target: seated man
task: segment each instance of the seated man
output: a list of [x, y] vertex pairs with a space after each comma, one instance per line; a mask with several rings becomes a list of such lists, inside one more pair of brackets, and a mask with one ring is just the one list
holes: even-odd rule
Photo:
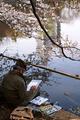
[[28, 102], [35, 97], [38, 91], [38, 87], [37, 89], [36, 86], [32, 86], [30, 90], [31, 91], [26, 91], [26, 86], [23, 74], [26, 69], [26, 65], [25, 62], [20, 59], [19, 59], [16, 64], [12, 71], [9, 72], [4, 78], [2, 82], [2, 84], [3, 94], [8, 105], [12, 107], [16, 107], [21, 104], [25, 101]]

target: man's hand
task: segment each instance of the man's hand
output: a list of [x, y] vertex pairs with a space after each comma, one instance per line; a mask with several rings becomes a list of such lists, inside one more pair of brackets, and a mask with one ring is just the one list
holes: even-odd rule
[[32, 86], [30, 90], [32, 91], [36, 91], [37, 89], [37, 87], [36, 86]]

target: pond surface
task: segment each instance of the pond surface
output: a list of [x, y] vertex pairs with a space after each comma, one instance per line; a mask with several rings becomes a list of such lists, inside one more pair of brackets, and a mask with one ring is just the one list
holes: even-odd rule
[[[52, 44], [51, 46], [47, 43], [49, 43], [49, 40], [43, 41], [37, 38], [38, 39], [31, 37], [30, 38], [25, 36], [23, 37], [17, 37], [16, 40], [10, 36], [12, 36], [12, 34], [7, 26], [5, 30], [5, 24], [3, 28], [3, 31], [0, 30], [0, 36], [2, 33], [6, 33], [5, 36], [1, 36], [0, 47], [0, 53], [3, 53], [8, 56], [14, 56], [18, 55], [18, 57], [24, 59], [23, 55], [27, 57], [29, 55], [35, 53], [44, 60], [44, 65], [53, 69], [55, 69], [58, 71], [64, 72], [67, 73], [74, 75], [79, 75], [80, 77], [80, 62], [78, 61], [72, 61], [68, 59], [67, 58], [54, 56], [53, 51]], [[63, 108], [68, 109], [76, 106], [80, 106], [80, 81], [76, 79], [71, 78], [57, 74], [53, 73], [52, 72], [48, 79], [48, 81], [43, 84], [41, 89], [44, 91], [46, 91], [48, 94], [51, 102], [54, 103], [57, 101], [58, 101], [59, 105], [61, 105]], [[74, 21], [73, 19], [67, 22], [61, 23], [61, 35], [66, 41], [66, 37], [69, 41], [70, 40], [71, 45], [73, 42], [79, 49], [80, 47], [80, 32], [78, 28], [79, 28], [80, 24], [80, 17], [75, 17]], [[3, 24], [1, 23], [0, 23], [1, 26]], [[6, 32], [7, 31], [9, 32]], [[75, 55], [76, 57], [76, 54]]]
[[66, 24], [67, 23], [62, 23], [61, 26], [62, 35], [64, 39], [67, 37], [69, 37], [67, 38], [73, 42], [78, 42], [78, 46], [80, 49], [80, 39], [79, 41], [80, 37], [80, 31], [79, 33], [80, 22], [80, 17], [76, 18], [68, 23]]

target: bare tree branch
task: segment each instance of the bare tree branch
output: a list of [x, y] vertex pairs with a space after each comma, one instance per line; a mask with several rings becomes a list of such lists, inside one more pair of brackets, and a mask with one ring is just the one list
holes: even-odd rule
[[34, 14], [37, 19], [40, 26], [47, 36], [52, 43], [61, 49], [62, 53], [64, 57], [74, 61], [80, 61], [80, 59], [78, 60], [72, 58], [67, 56], [64, 52], [64, 48], [60, 45], [59, 46], [56, 42], [55, 43], [53, 39], [52, 41], [52, 39], [49, 35], [47, 31], [46, 31], [39, 18], [37, 14], [36, 15], [36, 10], [34, 5], [33, 0], [30, 0], [30, 1], [32, 8]]
[[76, 47], [72, 46], [65, 46], [62, 48], [72, 48], [77, 50], [80, 51], [80, 49]]

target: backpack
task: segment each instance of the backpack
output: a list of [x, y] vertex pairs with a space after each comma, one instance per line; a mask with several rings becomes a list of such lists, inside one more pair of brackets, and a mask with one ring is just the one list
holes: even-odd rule
[[20, 106], [16, 108], [15, 108], [10, 115], [10, 120], [34, 120], [33, 114], [31, 109], [27, 107]]

